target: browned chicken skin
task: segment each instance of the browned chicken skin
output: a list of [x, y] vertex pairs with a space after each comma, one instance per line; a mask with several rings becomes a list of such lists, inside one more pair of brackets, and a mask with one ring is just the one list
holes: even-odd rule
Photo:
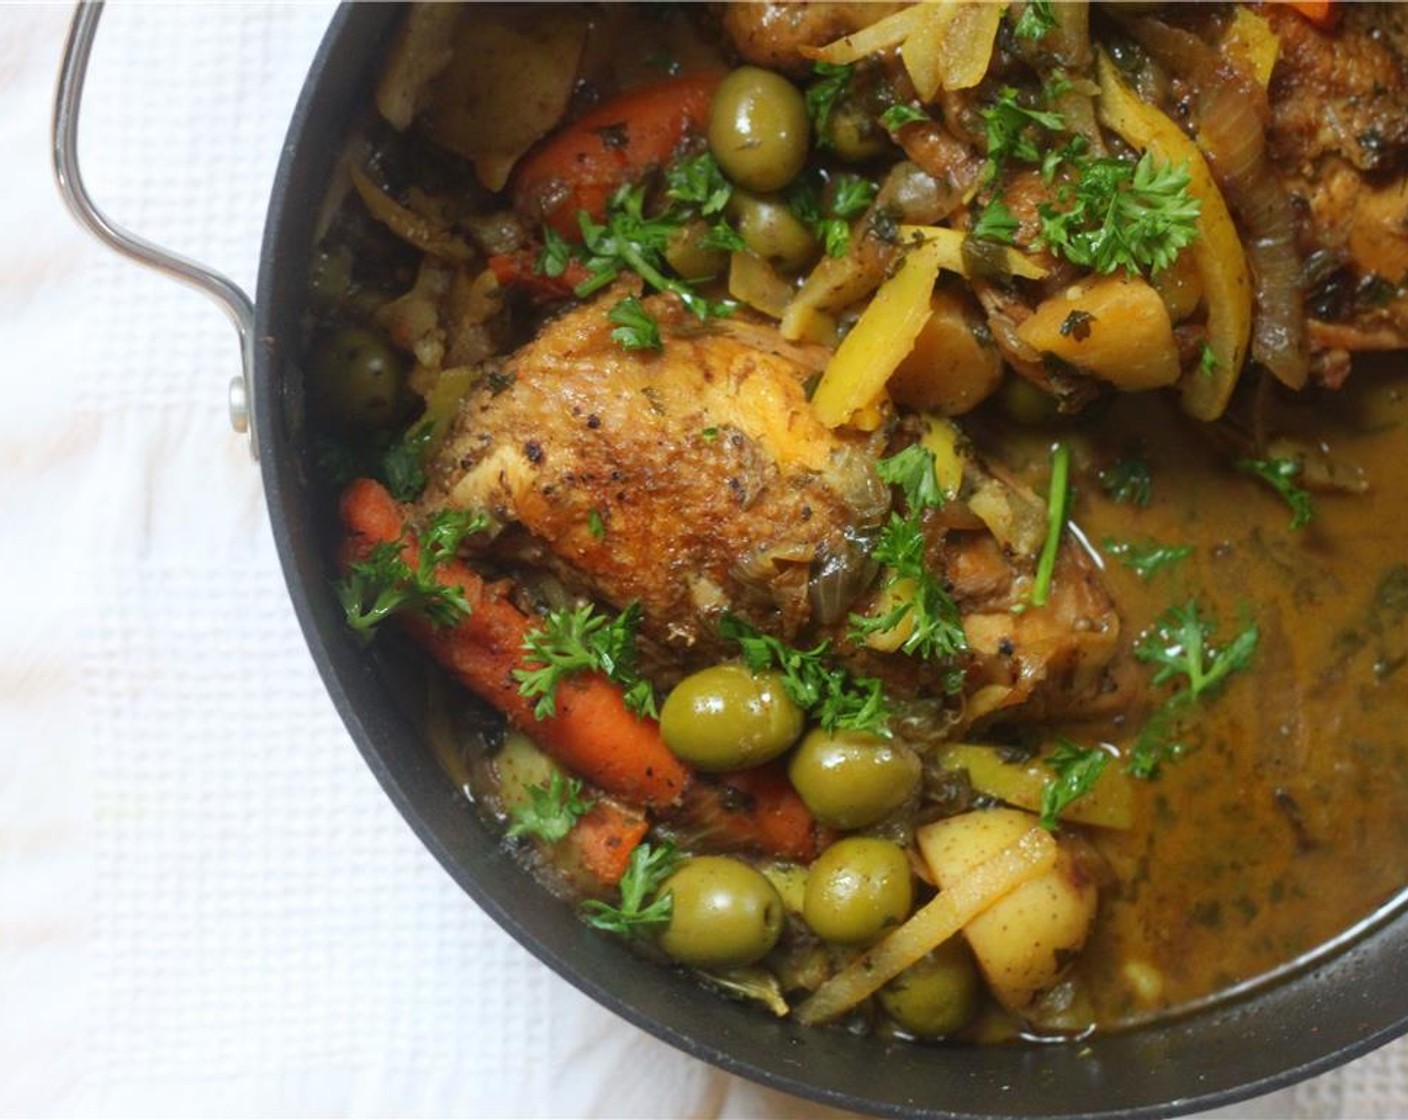
[[[660, 352], [623, 350], [612, 338], [607, 311], [620, 292], [564, 313], [473, 389], [434, 464], [423, 506], [487, 509], [508, 526], [496, 547], [551, 573], [571, 590], [620, 609], [637, 600], [643, 611], [642, 633], [680, 672], [733, 655], [718, 635], [718, 620], [728, 612], [796, 645], [829, 637], [853, 671], [880, 677], [896, 696], [941, 696], [946, 666], [853, 646], [845, 638], [847, 610], [865, 611], [876, 593], [861, 580], [836, 620], [816, 619], [808, 589], [819, 564], [883, 522], [889, 511], [890, 493], [873, 471], [885, 437], [832, 432], [814, 418], [804, 390], [824, 352], [787, 344], [769, 327], [740, 320], [700, 324], [669, 296], [645, 301], [660, 321], [664, 343]], [[1013, 614], [1030, 581], [1033, 524], [1041, 524], [1041, 501], [972, 464], [966, 489], [982, 489], [991, 518], [1011, 529], [1002, 545], [964, 503], [955, 503], [929, 526], [929, 566], [946, 583], [973, 630], [965, 659], [967, 718], [1030, 703], [1032, 711], [1073, 710], [1109, 690], [1103, 674], [1118, 644], [1119, 620], [1090, 560], [1070, 542], [1063, 550], [1053, 602], [1044, 609]]]
[[[814, 352], [784, 343], [771, 331], [740, 324], [702, 326], [670, 299], [649, 300], [669, 340], [661, 352], [625, 351], [612, 339], [606, 312], [616, 295], [556, 318], [504, 364], [505, 388], [484, 387], [472, 393], [438, 463], [427, 503], [487, 509], [524, 529], [549, 550], [544, 563], [568, 583], [620, 608], [637, 599], [643, 607], [648, 635], [676, 649], [714, 653], [717, 617], [726, 609], [790, 638], [808, 623], [804, 594], [807, 568], [818, 551], [838, 542], [861, 518], [846, 489], [874, 504], [878, 488], [859, 439], [834, 436], [812, 417], [803, 382], [820, 368]], [[739, 573], [774, 556], [781, 585], [757, 591]]]
[[1291, 12], [1269, 4], [1263, 10], [1278, 35], [1281, 49], [1270, 87], [1269, 151], [1302, 216], [1302, 251], [1342, 267], [1314, 280], [1308, 310], [1311, 347], [1322, 352], [1391, 349], [1408, 345], [1408, 301], [1402, 289], [1408, 274], [1408, 67], [1402, 51], [1408, 44], [1408, 11], [1395, 4], [1347, 4], [1341, 25], [1328, 34]]

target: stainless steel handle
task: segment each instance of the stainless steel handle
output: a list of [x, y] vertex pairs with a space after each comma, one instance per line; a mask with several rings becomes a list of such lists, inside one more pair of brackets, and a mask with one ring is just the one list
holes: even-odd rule
[[236, 432], [248, 434], [251, 453], [257, 459], [258, 445], [253, 418], [254, 311], [251, 299], [238, 285], [220, 273], [160, 247], [110, 221], [94, 203], [83, 182], [78, 161], [78, 125], [89, 58], [103, 7], [103, 0], [80, 0], [71, 26], [62, 61], [52, 125], [53, 168], [58, 188], [70, 212], [82, 226], [117, 252], [206, 293], [224, 310], [238, 332], [242, 369], [229, 385], [229, 418]]

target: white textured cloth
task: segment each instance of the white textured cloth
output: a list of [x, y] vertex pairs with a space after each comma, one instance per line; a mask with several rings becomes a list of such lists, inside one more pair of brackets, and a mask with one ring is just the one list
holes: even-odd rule
[[[238, 365], [233, 332], [208, 302], [103, 250], [68, 221], [49, 182], [46, 127], [68, 8], [0, 6], [0, 354], [0, 785], [0, 1115], [360, 1115], [780, 1117], [825, 1115], [826, 1110], [746, 1083], [691, 1060], [612, 1017], [546, 970], [480, 913], [421, 848], [362, 764], [319, 685], [284, 595], [253, 463], [225, 421], [224, 389]], [[89, 184], [114, 219], [252, 285], [268, 190], [294, 100], [330, 11], [325, 4], [116, 5], [105, 16], [93, 62], [81, 145]], [[1238, 1116], [1383, 1117], [1408, 1114], [1408, 1048], [1400, 1044], [1315, 1082], [1225, 1112]]]

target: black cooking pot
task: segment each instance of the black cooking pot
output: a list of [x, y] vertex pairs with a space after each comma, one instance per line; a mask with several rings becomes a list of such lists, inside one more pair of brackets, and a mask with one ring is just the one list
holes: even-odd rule
[[[1408, 912], [1384, 918], [1331, 958], [1176, 1019], [1071, 1045], [919, 1046], [800, 1027], [706, 991], [681, 973], [641, 963], [622, 943], [589, 930], [568, 907], [534, 886], [491, 829], [474, 814], [427, 744], [409, 685], [419, 671], [404, 648], [366, 650], [351, 639], [330, 584], [327, 499], [308, 480], [300, 343], [315, 222], [350, 123], [366, 108], [373, 76], [402, 13], [395, 4], [342, 7], [333, 20], [294, 114], [271, 198], [252, 324], [233, 306], [253, 366], [235, 394], [248, 393], [273, 531], [297, 616], [327, 688], [369, 766], [414, 830], [466, 892], [510, 934], [568, 981], [641, 1028], [697, 1057], [767, 1085], [845, 1109], [895, 1116], [1129, 1117], [1173, 1115], [1230, 1103], [1329, 1069], [1408, 1032]], [[76, 20], [78, 90], [61, 88], [55, 127], [60, 181], [81, 219], [117, 247], [206, 287], [230, 306], [231, 292], [110, 226], [86, 202], [65, 127], [72, 129], [91, 14]]]

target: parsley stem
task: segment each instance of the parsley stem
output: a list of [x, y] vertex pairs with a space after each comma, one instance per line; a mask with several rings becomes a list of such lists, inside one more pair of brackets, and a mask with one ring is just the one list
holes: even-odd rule
[[1052, 447], [1052, 471], [1048, 496], [1047, 534], [1039, 560], [1030, 600], [1033, 606], [1043, 606], [1048, 602], [1058, 549], [1066, 525], [1069, 495], [1070, 447], [1061, 441]]
[[580, 299], [592, 294], [604, 288], [614, 281], [619, 275], [619, 269], [612, 269], [608, 268], [583, 281], [574, 287], [573, 294]]

